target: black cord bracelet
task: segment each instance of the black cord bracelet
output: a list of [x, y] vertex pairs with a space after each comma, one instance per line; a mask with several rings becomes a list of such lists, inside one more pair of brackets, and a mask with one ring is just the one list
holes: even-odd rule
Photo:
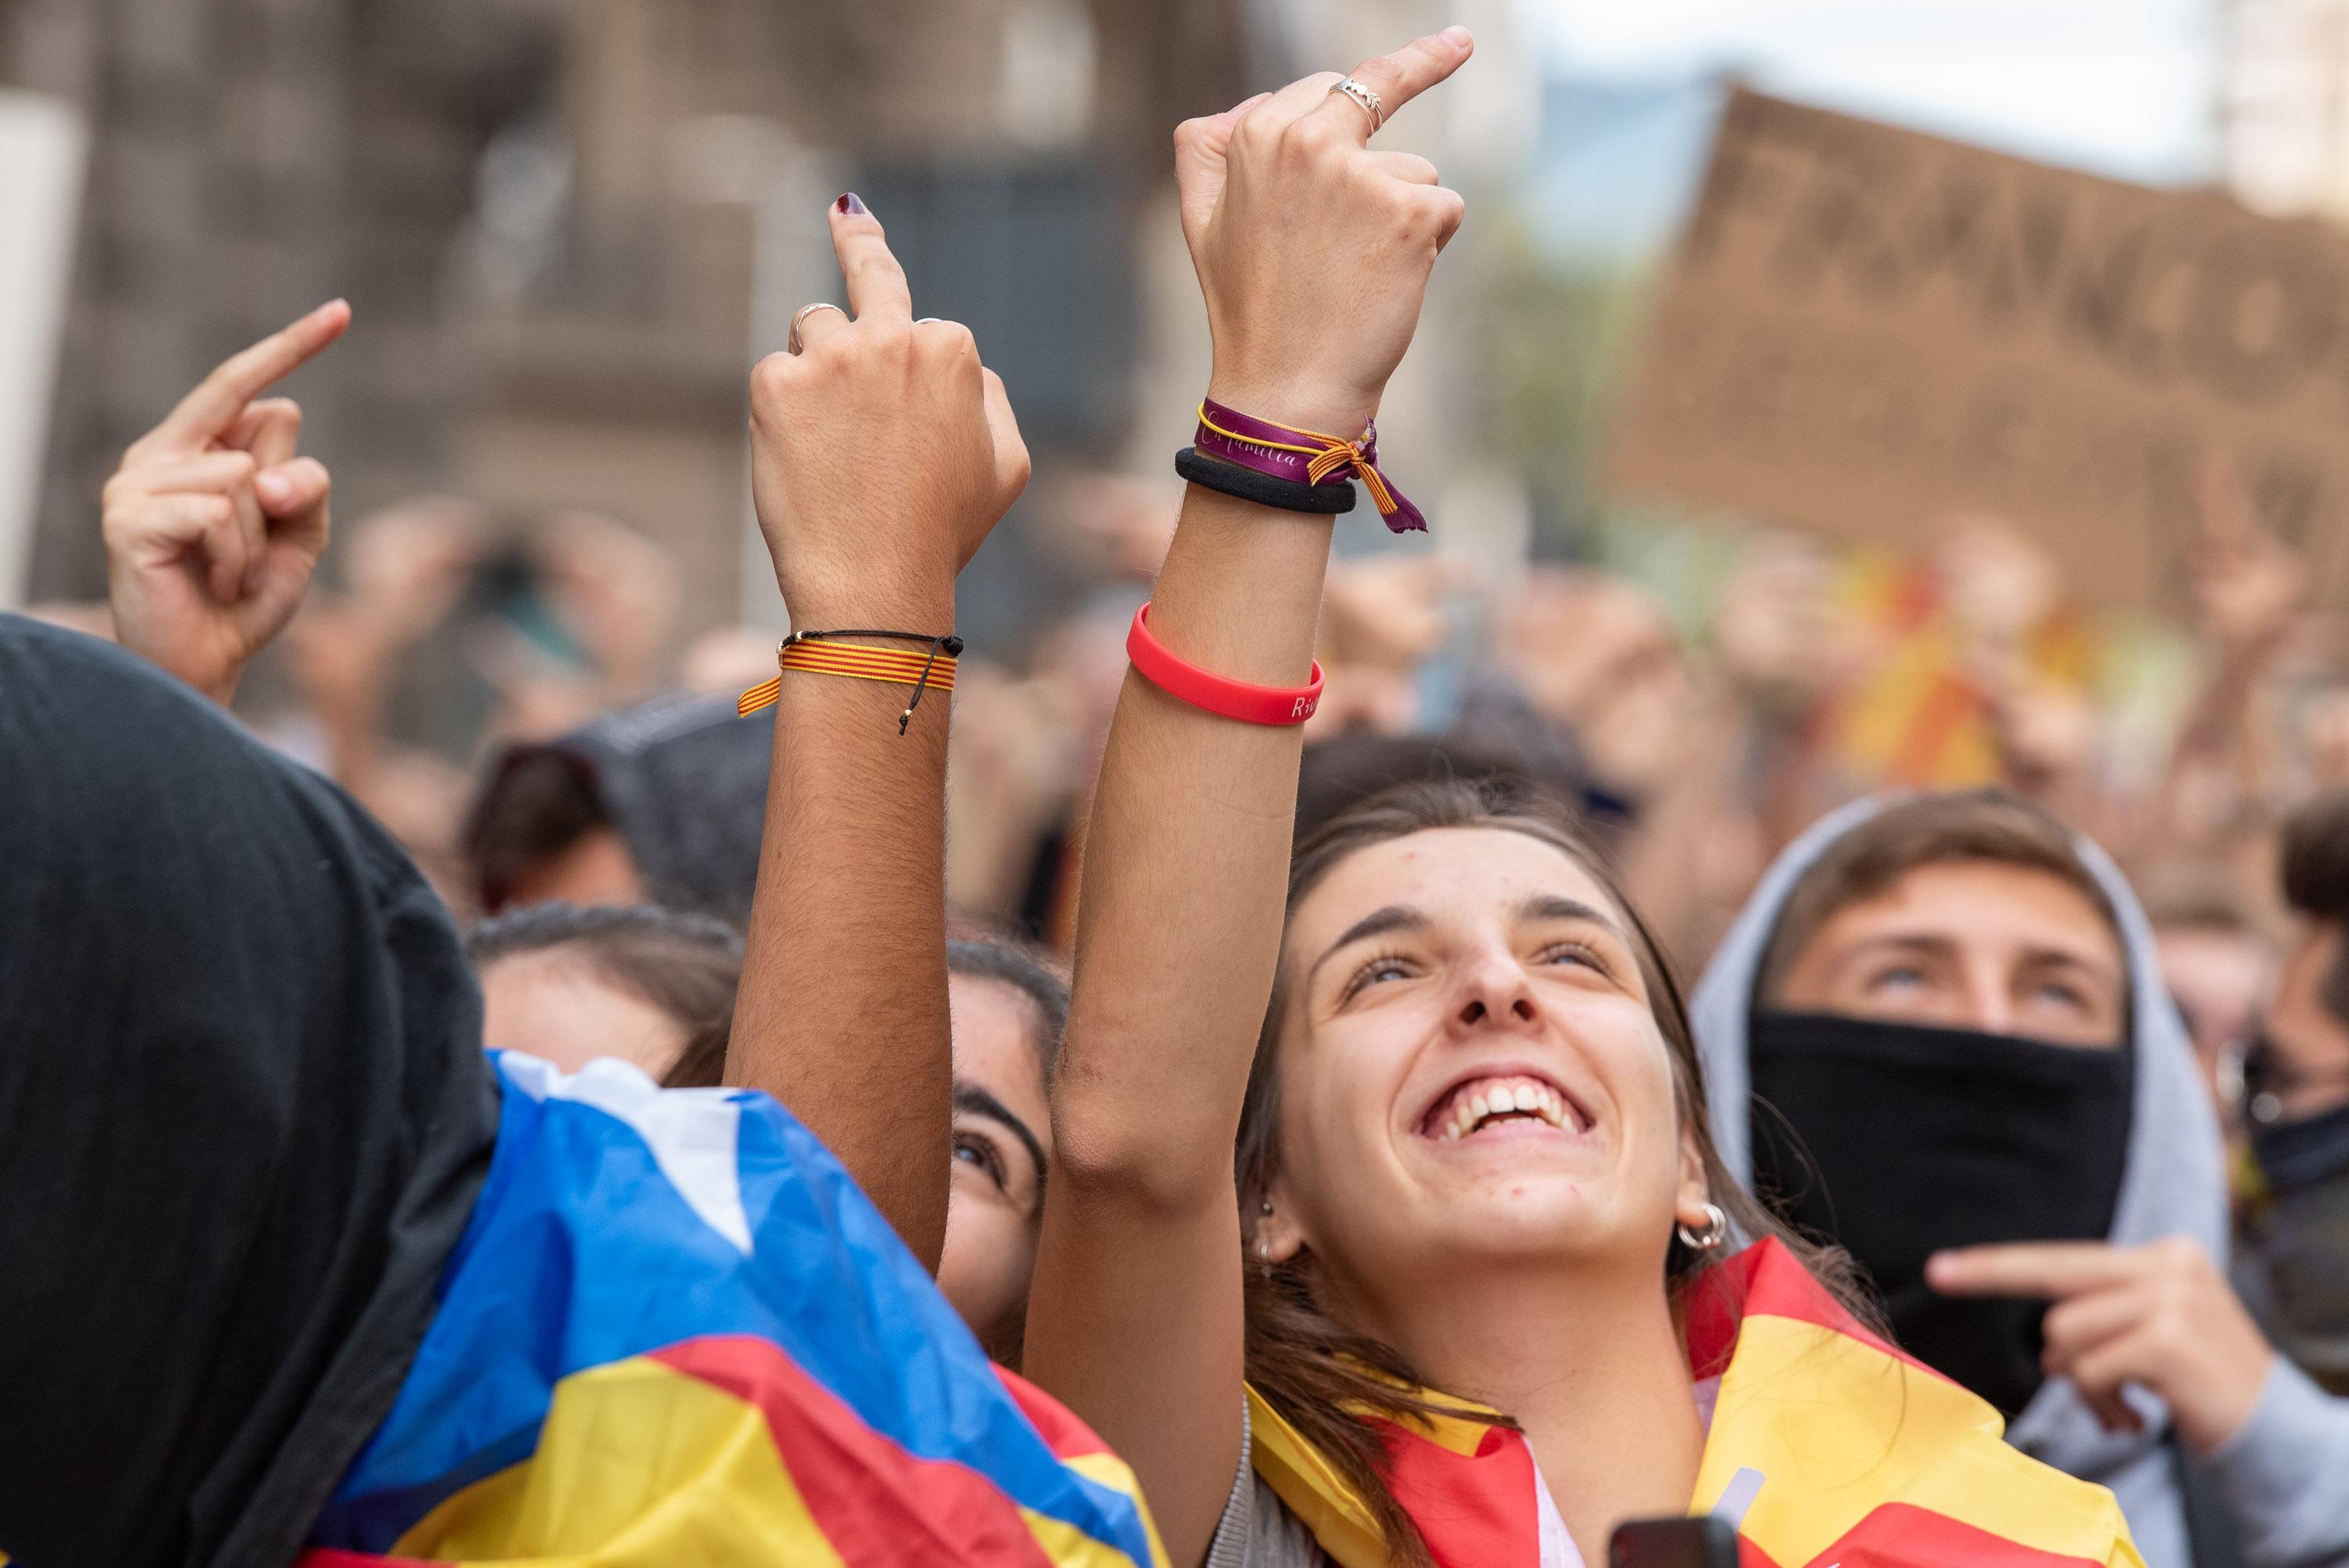
[[1334, 516], [1350, 511], [1356, 504], [1354, 485], [1318, 485], [1283, 479], [1199, 455], [1195, 449], [1186, 447], [1175, 454], [1174, 469], [1184, 480], [1245, 500], [1301, 513]]
[[939, 657], [958, 658], [965, 649], [965, 641], [957, 634], [930, 634], [875, 629], [851, 629], [843, 630], [793, 632], [783, 640], [781, 650], [802, 642], [819, 642], [828, 639], [858, 637], [896, 640], [928, 645], [929, 653], [913, 687], [912, 697], [900, 716], [900, 737], [905, 736], [913, 716], [929, 685], [930, 678]]

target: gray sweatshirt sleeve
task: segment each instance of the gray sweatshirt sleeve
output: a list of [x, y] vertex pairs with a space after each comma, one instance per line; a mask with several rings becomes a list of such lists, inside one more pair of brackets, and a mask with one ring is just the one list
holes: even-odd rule
[[2204, 1461], [2204, 1468], [2238, 1526], [2244, 1559], [2251, 1568], [2332, 1568], [2349, 1563], [2349, 1400], [2328, 1396], [2283, 1357], [2278, 1355], [2250, 1419], [2228, 1443]]

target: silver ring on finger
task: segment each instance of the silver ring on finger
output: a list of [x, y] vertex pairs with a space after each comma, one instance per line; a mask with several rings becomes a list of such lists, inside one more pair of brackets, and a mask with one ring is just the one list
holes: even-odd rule
[[1381, 101], [1376, 93], [1351, 77], [1345, 77], [1328, 89], [1331, 93], [1343, 94], [1359, 106], [1370, 118], [1371, 134], [1375, 135], [1383, 125], [1383, 109]]
[[846, 315], [841, 306], [825, 302], [819, 302], [802, 306], [792, 315], [787, 337], [786, 351], [792, 355], [799, 355], [803, 348], [802, 324], [810, 315], [822, 311], [832, 311]]

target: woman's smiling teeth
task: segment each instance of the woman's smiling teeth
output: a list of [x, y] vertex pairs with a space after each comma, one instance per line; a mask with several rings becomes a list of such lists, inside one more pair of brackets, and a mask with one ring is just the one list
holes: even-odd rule
[[1558, 1090], [1537, 1079], [1520, 1076], [1473, 1079], [1458, 1086], [1432, 1109], [1425, 1124], [1428, 1135], [1450, 1142], [1473, 1136], [1488, 1129], [1517, 1122], [1538, 1122], [1567, 1132], [1581, 1130], [1580, 1119]]

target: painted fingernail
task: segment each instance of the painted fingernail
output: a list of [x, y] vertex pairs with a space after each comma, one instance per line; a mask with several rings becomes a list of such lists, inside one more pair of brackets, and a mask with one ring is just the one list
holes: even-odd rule
[[846, 215], [861, 215], [866, 213], [868, 210], [859, 195], [852, 191], [842, 194], [834, 204], [837, 211]]

